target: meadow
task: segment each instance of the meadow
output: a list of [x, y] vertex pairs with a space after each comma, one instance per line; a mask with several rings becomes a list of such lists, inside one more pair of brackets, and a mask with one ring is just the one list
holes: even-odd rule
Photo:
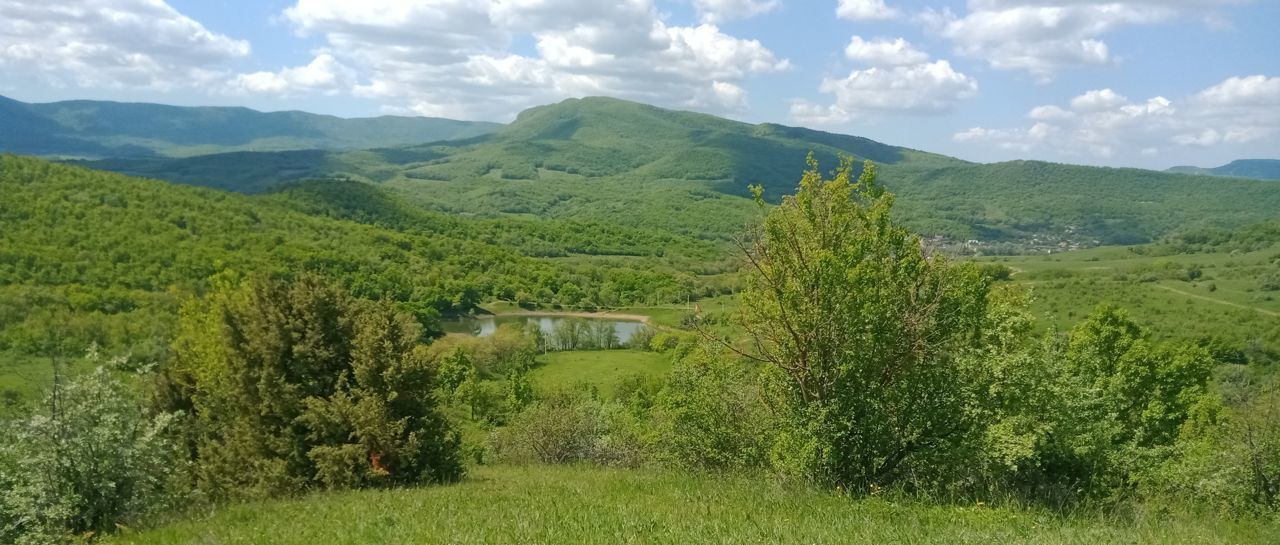
[[538, 357], [538, 365], [530, 372], [530, 379], [539, 392], [545, 394], [582, 384], [590, 385], [598, 390], [601, 396], [612, 399], [620, 383], [626, 380], [661, 381], [672, 366], [670, 356], [654, 352], [635, 350], [598, 350], [594, 351], [574, 351], [554, 352]]
[[1032, 309], [1042, 329], [1064, 331], [1099, 304], [1110, 302], [1127, 308], [1137, 320], [1147, 326], [1157, 335], [1167, 338], [1217, 338], [1239, 347], [1253, 346], [1274, 352], [1280, 349], [1280, 292], [1269, 290], [1263, 283], [1280, 269], [1280, 243], [1249, 251], [1215, 251], [1154, 255], [1162, 246], [1108, 247], [1045, 255], [979, 258], [978, 262], [1005, 265], [1011, 269], [1011, 279], [1032, 292]]
[[1124, 518], [1085, 513], [1072, 516], [1036, 510], [971, 503], [928, 502], [889, 497], [852, 499], [837, 492], [750, 476], [600, 468], [584, 466], [480, 466], [457, 485], [415, 489], [317, 493], [306, 498], [228, 505], [155, 530], [128, 530], [104, 543], [126, 545], [222, 545], [271, 543], [281, 545], [361, 545], [375, 543], [464, 544], [593, 544], [636, 543], [684, 545], [691, 543], [726, 544], [932, 544], [1141, 545], [1152, 544], [1221, 545], [1273, 543], [1280, 539], [1280, 524], [1198, 518], [1154, 512]]

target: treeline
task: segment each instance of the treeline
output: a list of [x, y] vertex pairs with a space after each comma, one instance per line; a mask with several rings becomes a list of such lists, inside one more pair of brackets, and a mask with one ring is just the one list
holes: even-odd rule
[[1252, 224], [1236, 229], [1196, 229], [1170, 236], [1146, 250], [1156, 255], [1213, 252], [1251, 252], [1270, 248], [1280, 242], [1280, 221], [1269, 221]]

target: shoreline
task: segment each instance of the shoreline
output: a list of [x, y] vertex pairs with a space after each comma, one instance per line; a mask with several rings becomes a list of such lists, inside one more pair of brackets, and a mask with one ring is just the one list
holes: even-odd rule
[[477, 315], [476, 318], [490, 316], [495, 318], [504, 317], [551, 317], [574, 318], [605, 319], [611, 319], [623, 321], [634, 321], [648, 324], [651, 318], [647, 315], [606, 312], [562, 311], [508, 311], [483, 315]]

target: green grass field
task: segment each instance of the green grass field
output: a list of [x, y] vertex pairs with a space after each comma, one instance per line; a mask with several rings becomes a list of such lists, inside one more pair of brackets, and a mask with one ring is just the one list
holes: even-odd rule
[[[1029, 288], [1033, 296], [1032, 309], [1043, 328], [1067, 329], [1101, 303], [1112, 303], [1129, 310], [1131, 315], [1161, 337], [1195, 338], [1212, 335], [1240, 345], [1255, 342], [1274, 350], [1280, 349], [1280, 292], [1265, 292], [1260, 286], [1262, 277], [1280, 270], [1280, 244], [1260, 251], [1182, 254], [1159, 256], [1143, 255], [1128, 247], [1106, 247], [1052, 255], [986, 258], [979, 261], [1005, 264], [1014, 270], [1013, 280]], [[1185, 275], [1192, 269], [1200, 275], [1193, 279]]]
[[540, 393], [584, 383], [592, 384], [606, 397], [612, 396], [615, 388], [622, 379], [637, 375], [660, 380], [671, 367], [670, 357], [660, 353], [631, 350], [598, 350], [594, 351], [570, 351], [549, 353], [538, 358], [539, 365], [531, 372], [531, 380]]
[[780, 484], [769, 478], [564, 466], [479, 467], [461, 484], [426, 488], [317, 494], [303, 499], [223, 506], [206, 515], [140, 533], [129, 531], [104, 542], [110, 544], [165, 545], [191, 544], [214, 545], [249, 544], [295, 545], [392, 544], [577, 544], [608, 543], [685, 544], [700, 543], [749, 544], [1081, 544], [1259, 544], [1280, 542], [1280, 526], [1272, 522], [1207, 520], [1153, 515], [1120, 521], [1089, 515], [1063, 517], [1032, 510], [1015, 510], [977, 505], [929, 505], [873, 499], [852, 500], [833, 493]]

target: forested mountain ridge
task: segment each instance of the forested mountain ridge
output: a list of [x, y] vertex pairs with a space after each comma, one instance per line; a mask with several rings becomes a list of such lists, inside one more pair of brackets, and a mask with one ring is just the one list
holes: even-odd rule
[[234, 151], [266, 151], [361, 148], [402, 145], [475, 136], [490, 132], [501, 126], [493, 123], [461, 121], [438, 118], [389, 116], [347, 119], [298, 111], [262, 112], [240, 107], [182, 107], [157, 104], [80, 100], [46, 103], [25, 103], [0, 96], [0, 151], [47, 156], [96, 158], [121, 157], [184, 157]]
[[1218, 167], [1206, 168], [1191, 166], [1176, 166], [1166, 170], [1167, 172], [1202, 175], [1223, 176], [1272, 180], [1280, 180], [1280, 160], [1274, 159], [1251, 159], [1247, 160], [1236, 160]]
[[528, 216], [597, 221], [711, 239], [726, 239], [753, 216], [746, 186], [759, 183], [770, 200], [790, 192], [809, 152], [826, 168], [834, 167], [840, 154], [876, 162], [884, 185], [899, 196], [898, 214], [917, 232], [954, 241], [976, 240], [985, 252], [1012, 252], [1148, 242], [1185, 229], [1237, 227], [1270, 218], [1280, 206], [1280, 194], [1270, 182], [1225, 178], [1207, 186], [1203, 177], [1136, 169], [1091, 167], [1030, 161], [979, 164], [857, 137], [771, 124], [754, 125], [698, 113], [670, 110], [618, 99], [591, 97], [531, 108], [493, 133], [463, 139], [376, 149], [232, 153], [182, 158], [118, 158], [89, 162], [88, 166], [179, 182], [252, 193], [266, 191], [283, 182], [313, 178], [338, 178], [387, 184], [416, 206], [447, 212], [492, 217]]

